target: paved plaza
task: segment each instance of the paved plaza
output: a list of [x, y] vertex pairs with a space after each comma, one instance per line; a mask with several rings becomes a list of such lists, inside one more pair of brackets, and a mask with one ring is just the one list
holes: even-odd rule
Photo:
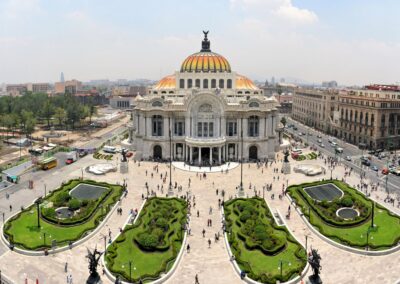
[[[242, 283], [234, 269], [229, 259], [223, 238], [214, 243], [214, 234], [221, 231], [221, 214], [218, 208], [218, 199], [222, 199], [221, 190], [226, 191], [225, 200], [236, 195], [235, 189], [240, 182], [240, 167], [236, 167], [226, 172], [207, 173], [206, 179], [201, 174], [178, 169], [174, 167], [172, 171], [172, 182], [182, 186], [183, 190], [179, 193], [175, 188], [175, 195], [185, 195], [188, 190], [195, 198], [195, 206], [192, 202], [190, 222], [191, 235], [186, 239], [191, 248], [190, 254], [185, 250], [176, 270], [167, 283], [193, 283], [197, 273], [200, 283]], [[168, 164], [158, 164], [158, 174], [155, 170], [156, 163], [148, 162], [135, 163], [129, 159], [129, 174], [112, 172], [102, 176], [96, 176], [85, 172], [83, 177], [113, 183], [127, 181], [129, 194], [121, 200], [122, 217], [115, 211], [101, 230], [85, 243], [70, 250], [53, 255], [36, 257], [23, 255], [9, 250], [1, 242], [0, 249], [0, 271], [16, 283], [24, 283], [26, 278], [30, 284], [39, 279], [39, 283], [66, 283], [67, 275], [72, 274], [73, 283], [85, 283], [88, 276], [86, 254], [88, 248], [104, 249], [104, 238], [111, 229], [112, 237], [116, 236], [126, 220], [130, 209], [140, 208], [143, 201], [142, 194], [146, 195], [145, 183], [149, 183], [149, 189], [155, 191], [158, 196], [166, 196], [169, 176], [164, 184], [162, 178], [169, 172]], [[290, 231], [302, 242], [308, 234], [308, 245], [318, 249], [322, 259], [321, 279], [326, 283], [395, 283], [400, 277], [400, 252], [384, 256], [367, 256], [351, 253], [337, 248], [329, 244], [310, 231], [299, 215], [295, 212], [286, 222]], [[287, 184], [296, 184], [330, 177], [330, 172], [320, 176], [308, 177], [300, 173], [293, 173], [287, 176], [273, 173], [273, 168], [281, 168], [282, 153], [278, 153], [276, 162], [258, 168], [256, 164], [244, 164], [243, 180], [246, 196], [253, 196], [255, 191], [266, 199], [273, 212], [278, 211], [285, 217], [289, 204], [288, 198], [271, 200], [271, 194], [278, 195]], [[9, 204], [13, 202], [15, 210], [22, 205], [27, 205], [33, 201], [35, 197], [43, 194], [43, 186], [45, 182], [47, 190], [57, 188], [62, 181], [81, 176], [83, 167], [96, 162], [90, 155], [57, 173], [50, 171], [36, 181], [36, 189], [32, 190], [24, 189], [12, 194], [8, 201], [3, 195], [0, 201], [0, 209], [7, 211]], [[334, 178], [342, 178], [345, 171], [344, 166], [337, 166], [333, 173]], [[383, 191], [372, 192], [371, 197], [381, 202], [386, 195]], [[352, 186], [359, 184], [359, 177], [353, 174], [345, 180]], [[263, 191], [263, 185], [273, 183], [272, 191]], [[323, 160], [306, 161], [310, 164], [323, 164]], [[102, 275], [103, 283], [112, 283], [109, 279]], [[207, 219], [212, 219], [212, 227], [207, 227]], [[68, 262], [68, 273], [64, 272], [65, 262]], [[388, 207], [400, 214], [399, 208]], [[204, 238], [201, 233], [204, 228], [207, 231]], [[212, 240], [211, 248], [208, 248], [208, 239]], [[301, 162], [291, 162], [292, 167]]]

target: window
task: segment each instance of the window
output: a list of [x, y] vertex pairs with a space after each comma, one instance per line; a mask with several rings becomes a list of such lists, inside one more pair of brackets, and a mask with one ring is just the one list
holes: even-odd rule
[[250, 102], [249, 105], [250, 108], [255, 108], [259, 107], [259, 104], [256, 102]]
[[204, 89], [208, 89], [209, 88], [208, 83], [208, 79], [203, 79], [203, 87]]
[[200, 137], [213, 137], [214, 135], [214, 131], [213, 122], [198, 122], [197, 127], [197, 136]]
[[174, 134], [177, 136], [183, 136], [185, 132], [185, 122], [180, 120], [176, 121], [175, 120], [174, 130]]
[[250, 116], [248, 120], [248, 136], [251, 137], [255, 137], [259, 136], [259, 120], [258, 116]]
[[198, 134], [197, 132], [198, 137], [202, 137], [203, 135], [202, 127], [202, 123], [200, 122], [198, 122], [198, 129], [197, 130]]
[[200, 79], [196, 79], [195, 82], [195, 86], [196, 88], [200, 88]]
[[211, 88], [216, 88], [216, 79], [212, 79], [211, 82]]
[[235, 121], [228, 121], [227, 124], [227, 136], [236, 136], [237, 134], [237, 122]]
[[163, 136], [163, 117], [159, 115], [154, 115], [152, 118], [152, 135], [155, 136]]
[[219, 88], [223, 89], [224, 87], [224, 81], [225, 80], [221, 79], [219, 81]]
[[187, 88], [192, 88], [193, 86], [192, 79], [188, 79], [187, 84]]
[[232, 88], [232, 81], [233, 80], [229, 79], [227, 81], [227, 88], [230, 89]]
[[180, 79], [179, 87], [182, 89], [186, 88], [185, 87], [185, 83], [184, 79]]
[[153, 107], [162, 107], [163, 106], [162, 102], [158, 101], [154, 101], [152, 104]]

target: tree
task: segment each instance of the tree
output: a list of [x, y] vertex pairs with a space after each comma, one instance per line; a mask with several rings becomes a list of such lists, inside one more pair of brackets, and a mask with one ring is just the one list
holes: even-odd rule
[[61, 126], [65, 121], [67, 117], [67, 112], [61, 107], [57, 107], [55, 110], [54, 116], [57, 121], [58, 121], [58, 125]]
[[286, 118], [284, 117], [282, 117], [280, 121], [284, 127], [286, 126], [287, 122]]
[[25, 135], [28, 137], [32, 136], [31, 135], [34, 131], [36, 124], [36, 119], [33, 117], [29, 118], [25, 123]]
[[50, 122], [52, 115], [53, 117], [54, 111], [54, 106], [52, 104], [50, 99], [49, 98], [45, 101], [42, 112], [43, 116], [46, 120], [47, 121], [47, 125], [50, 129]]

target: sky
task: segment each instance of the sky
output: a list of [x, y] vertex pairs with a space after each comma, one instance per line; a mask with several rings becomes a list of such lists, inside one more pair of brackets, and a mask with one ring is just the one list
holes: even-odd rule
[[59, 80], [60, 73], [64, 72], [65, 78], [86, 81], [94, 79], [132, 79], [143, 78], [157, 80], [178, 70], [184, 59], [201, 48], [202, 30], [209, 30], [211, 49], [227, 58], [233, 70], [254, 80], [288, 77], [318, 83], [335, 79], [341, 85], [362, 85], [372, 83], [396, 83], [400, 81], [400, 19], [398, 15], [400, 1], [396, 0], [200, 0], [9, 0], [0, 0], [0, 82], [11, 83], [38, 82], [54, 82]]

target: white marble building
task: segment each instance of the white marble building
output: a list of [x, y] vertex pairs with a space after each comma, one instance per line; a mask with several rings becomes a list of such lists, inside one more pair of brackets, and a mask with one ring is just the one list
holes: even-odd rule
[[210, 42], [205, 34], [201, 51], [193, 54], [186, 58], [182, 64], [180, 71], [164, 78], [148, 91], [148, 95], [136, 99], [130, 127], [130, 141], [138, 159], [169, 159], [172, 153], [173, 160], [178, 160], [197, 165], [214, 165], [229, 161], [241, 160], [243, 148], [243, 160], [263, 160], [274, 157], [275, 152], [279, 147], [276, 129], [278, 124], [277, 101], [273, 98], [264, 97], [262, 90], [255, 86], [251, 80], [232, 71], [229, 63], [223, 56], [210, 51]]

